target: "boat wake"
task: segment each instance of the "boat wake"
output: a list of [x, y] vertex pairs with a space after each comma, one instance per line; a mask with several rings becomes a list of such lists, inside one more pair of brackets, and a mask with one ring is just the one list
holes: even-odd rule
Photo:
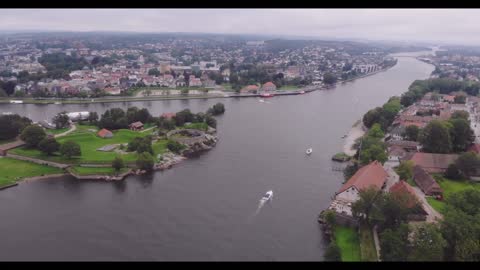
[[258, 205], [256, 210], [251, 216], [249, 219], [249, 221], [253, 221], [251, 220], [256, 217], [260, 212], [261, 210], [267, 202], [271, 202], [272, 196], [273, 196], [273, 192], [269, 191], [265, 196], [261, 198]]

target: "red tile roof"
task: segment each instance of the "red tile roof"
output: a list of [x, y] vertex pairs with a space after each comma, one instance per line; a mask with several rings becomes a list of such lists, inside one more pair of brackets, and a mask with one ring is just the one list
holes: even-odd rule
[[103, 138], [104, 137], [110, 134], [111, 135], [112, 135], [114, 134], [110, 131], [106, 129], [104, 129], [100, 130], [97, 134], [98, 136]]
[[446, 170], [450, 164], [454, 163], [458, 156], [457, 154], [442, 154], [428, 153], [416, 152], [410, 159], [417, 165], [421, 167], [428, 172], [433, 173], [442, 172]]
[[355, 186], [359, 190], [367, 188], [371, 186], [381, 189], [386, 180], [388, 174], [384, 169], [381, 163], [377, 161], [373, 161], [373, 162], [359, 169], [340, 189], [337, 194], [342, 192], [346, 190], [352, 186]]
[[174, 113], [164, 113], [160, 116], [166, 118], [166, 119], [170, 119], [174, 117], [175, 117], [176, 114]]

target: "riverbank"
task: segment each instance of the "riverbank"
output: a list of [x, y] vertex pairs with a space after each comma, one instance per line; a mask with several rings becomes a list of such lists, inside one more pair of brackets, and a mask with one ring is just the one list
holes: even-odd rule
[[356, 140], [364, 135], [366, 131], [366, 128], [361, 120], [357, 120], [359, 121], [355, 122], [345, 139], [345, 141], [343, 149], [344, 153], [348, 155], [349, 156], [354, 156], [356, 152], [356, 151], [353, 147], [355, 143]]
[[388, 68], [381, 69], [377, 71], [373, 72], [363, 75], [353, 78], [345, 80], [339, 81], [339, 83], [344, 83], [352, 81], [363, 78], [377, 74], [381, 72], [386, 71], [395, 66], [397, 65], [395, 63], [395, 65], [387, 67]]

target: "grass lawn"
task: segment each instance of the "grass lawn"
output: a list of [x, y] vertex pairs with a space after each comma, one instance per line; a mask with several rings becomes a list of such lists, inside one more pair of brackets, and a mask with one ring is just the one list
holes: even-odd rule
[[159, 140], [152, 145], [152, 146], [154, 153], [154, 158], [157, 162], [158, 161], [157, 158], [158, 154], [162, 154], [166, 152], [167, 150], [167, 146], [168, 140]]
[[[75, 174], [83, 176], [88, 175], [115, 175], [115, 170], [111, 167], [101, 167], [97, 168], [91, 167], [86, 167], [74, 166], [76, 167], [72, 167], [72, 170]], [[129, 170], [127, 169], [129, 168], [122, 168], [119, 173], [119, 174], [124, 173]]]
[[377, 257], [375, 245], [372, 231], [369, 227], [365, 226], [361, 226], [360, 229], [360, 248], [362, 261], [377, 261]]
[[47, 135], [48, 134], [52, 134], [54, 135], [66, 132], [67, 131], [71, 128], [68, 127], [67, 128], [57, 129], [50, 129], [46, 130]]
[[182, 128], [189, 129], [196, 129], [206, 131], [208, 129], [208, 125], [204, 122], [200, 122], [202, 123], [194, 123], [188, 124], [183, 126]]
[[[11, 153], [42, 159], [63, 163], [71, 163], [75, 164], [82, 163], [111, 163], [117, 154], [116, 152], [105, 152], [97, 151], [97, 149], [106, 145], [114, 144], [127, 143], [131, 141], [135, 137], [143, 137], [148, 135], [148, 132], [142, 133], [124, 129], [113, 131], [114, 137], [104, 139], [97, 136], [95, 132], [87, 131], [92, 128], [92, 126], [79, 126], [81, 128], [63, 137], [56, 139], [60, 144], [70, 140], [77, 142], [80, 146], [82, 154], [81, 156], [68, 160], [61, 156], [60, 155], [48, 156], [36, 149], [31, 149], [24, 147], [13, 149]], [[127, 154], [121, 155], [125, 162], [135, 162], [137, 155], [136, 153], [129, 153]]]
[[12, 184], [26, 177], [40, 176], [44, 175], [64, 173], [62, 169], [55, 168], [37, 164], [25, 161], [17, 160], [9, 158], [0, 158], [0, 166], [1, 170], [0, 179], [0, 186]]
[[[433, 176], [443, 190], [445, 199], [452, 194], [469, 188], [472, 188], [480, 190], [480, 184], [472, 182], [468, 180], [453, 180], [446, 178], [439, 174], [433, 174]], [[428, 197], [427, 200], [432, 207], [436, 210], [442, 213], [445, 207], [445, 202], [436, 200], [434, 198]]]
[[335, 236], [336, 242], [339, 247], [341, 251], [341, 257], [342, 261], [346, 262], [351, 261], [357, 261], [355, 262], [361, 261], [361, 257], [360, 246], [358, 235], [355, 229], [347, 227], [340, 226], [336, 226], [335, 231]]

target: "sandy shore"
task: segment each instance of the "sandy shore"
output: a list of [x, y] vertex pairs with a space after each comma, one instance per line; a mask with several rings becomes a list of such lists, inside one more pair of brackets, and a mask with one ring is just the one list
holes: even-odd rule
[[365, 133], [366, 128], [364, 127], [363, 122], [360, 120], [354, 124], [344, 140], [345, 140], [344, 145], [344, 150], [343, 148], [344, 153], [350, 156], [351, 156], [355, 155], [356, 151], [352, 149], [356, 139], [364, 135]]

